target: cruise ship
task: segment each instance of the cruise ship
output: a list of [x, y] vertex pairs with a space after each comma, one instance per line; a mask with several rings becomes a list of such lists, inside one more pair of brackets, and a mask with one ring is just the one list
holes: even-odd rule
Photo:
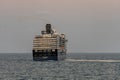
[[34, 61], [38, 61], [53, 60], [57, 61], [61, 60], [65, 60], [66, 58], [67, 47], [66, 49], [67, 45], [66, 47], [67, 40], [65, 34], [61, 34], [57, 33], [55, 29], [53, 28], [51, 24], [46, 24], [45, 28], [46, 28], [45, 30], [41, 31], [41, 35], [37, 35], [34, 37], [33, 44], [33, 59]]

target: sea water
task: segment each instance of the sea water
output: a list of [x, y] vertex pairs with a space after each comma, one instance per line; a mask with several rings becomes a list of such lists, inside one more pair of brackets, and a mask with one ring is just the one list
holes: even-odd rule
[[88, 53], [90, 54], [85, 53], [83, 54], [77, 53], [79, 54], [73, 53], [68, 53], [67, 58], [65, 61], [42, 61], [44, 62], [38, 61], [33, 61], [32, 59], [32, 55], [31, 53], [23, 54], [18, 53], [14, 54], [10, 53], [11, 54], [0, 54], [0, 80], [120, 80], [120, 54], [113, 54], [115, 53], [109, 54], [110, 53], [106, 54], [96, 53], [97, 54]]

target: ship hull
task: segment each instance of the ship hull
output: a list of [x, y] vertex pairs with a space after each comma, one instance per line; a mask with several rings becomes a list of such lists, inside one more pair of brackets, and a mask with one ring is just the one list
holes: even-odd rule
[[54, 51], [51, 50], [47, 51], [48, 50], [44, 51], [37, 51], [36, 53], [33, 49], [33, 60], [36, 61], [41, 61], [52, 60], [57, 61], [64, 60], [66, 57], [66, 53], [58, 50], [57, 49]]

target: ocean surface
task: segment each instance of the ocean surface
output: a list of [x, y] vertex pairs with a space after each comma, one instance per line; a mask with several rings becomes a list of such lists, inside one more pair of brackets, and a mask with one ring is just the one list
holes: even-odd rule
[[32, 59], [32, 55], [31, 53], [27, 53], [23, 54], [24, 53], [18, 54], [13, 53], [7, 54], [7, 53], [5, 54], [0, 54], [0, 80], [120, 80], [120, 54], [113, 53], [109, 54], [111, 53], [102, 54], [104, 53], [88, 53], [68, 53], [67, 58], [65, 61], [46, 61], [42, 62], [38, 61], [33, 61]]

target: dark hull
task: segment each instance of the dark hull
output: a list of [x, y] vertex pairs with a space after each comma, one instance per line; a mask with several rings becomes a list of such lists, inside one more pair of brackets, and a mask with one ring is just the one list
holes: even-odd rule
[[64, 60], [66, 58], [66, 54], [67, 53], [61, 52], [56, 49], [55, 51], [49, 50], [51, 51], [39, 51], [35, 52], [33, 49], [33, 60], [36, 61], [40, 61], [53, 60], [57, 61], [62, 60]]

